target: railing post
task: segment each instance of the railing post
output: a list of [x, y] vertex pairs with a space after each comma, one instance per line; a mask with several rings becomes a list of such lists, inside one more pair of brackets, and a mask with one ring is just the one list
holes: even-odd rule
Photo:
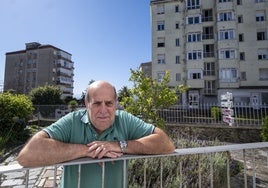
[[198, 155], [198, 173], [199, 187], [200, 188], [202, 187], [202, 180], [201, 167], [201, 158], [200, 160], [201, 156], [202, 155]]
[[81, 164], [79, 164], [78, 167], [78, 183], [77, 187], [80, 188], [81, 184], [80, 185], [81, 181]]
[[123, 188], [126, 188], [127, 176], [127, 160], [124, 159], [123, 162]]
[[227, 187], [230, 188], [230, 165], [229, 156], [227, 156]]
[[[253, 153], [252, 161], [253, 165], [253, 175], [252, 173], [253, 179], [253, 188], [256, 188], [256, 170], [255, 157], [255, 152], [251, 152]], [[254, 151], [254, 149], [251, 150]]]
[[247, 172], [245, 171], [247, 171], [246, 167], [247, 169], [246, 162], [245, 149], [243, 149], [243, 160], [244, 174], [244, 187], [247, 188]]
[[105, 164], [107, 163], [103, 162], [102, 165], [102, 188], [106, 187], [105, 186]]
[[163, 186], [163, 180], [162, 182], [163, 178], [163, 158], [161, 158], [160, 161], [160, 188], [164, 187]]
[[56, 188], [57, 186], [57, 182], [56, 184], [57, 178], [57, 165], [55, 165], [54, 168], [54, 174], [53, 187]]
[[214, 167], [213, 163], [214, 163], [213, 159], [213, 155], [212, 157], [213, 153], [210, 153], [210, 185], [211, 183], [210, 187], [213, 188], [214, 181], [213, 183], [214, 176], [213, 173], [214, 175], [213, 165]]
[[144, 166], [144, 188], [146, 188], [146, 173], [147, 163], [147, 159], [145, 159]]
[[25, 188], [28, 188], [29, 178], [29, 171], [31, 170], [27, 169], [26, 171], [25, 178]]

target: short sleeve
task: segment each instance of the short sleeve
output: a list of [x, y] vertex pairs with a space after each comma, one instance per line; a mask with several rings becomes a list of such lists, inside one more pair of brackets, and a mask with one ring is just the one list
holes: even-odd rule
[[73, 113], [70, 113], [65, 116], [61, 118], [57, 121], [49, 126], [43, 129], [51, 138], [64, 142], [69, 142], [72, 126], [73, 118]]
[[121, 121], [120, 123], [122, 127], [123, 126], [126, 132], [127, 138], [129, 140], [133, 139], [137, 139], [152, 134], [155, 128], [155, 126], [151, 124], [145, 122], [141, 119], [131, 114], [124, 111], [120, 111], [119, 113], [121, 118], [120, 117]]

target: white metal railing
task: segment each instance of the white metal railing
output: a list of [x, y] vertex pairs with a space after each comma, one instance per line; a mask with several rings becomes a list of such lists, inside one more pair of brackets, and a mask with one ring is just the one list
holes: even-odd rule
[[[54, 187], [57, 187], [56, 182], [57, 168], [58, 166], [75, 165], [79, 165], [80, 170], [82, 164], [96, 163], [103, 163], [102, 170], [102, 187], [104, 188], [104, 179], [105, 173], [104, 171], [106, 162], [117, 161], [123, 161], [123, 170], [124, 174], [123, 181], [124, 188], [126, 187], [127, 177], [127, 161], [133, 159], [140, 159], [157, 158], [177, 156], [192, 155], [198, 154], [201, 155], [223, 152], [241, 151], [243, 156], [244, 170], [243, 169], [244, 177], [244, 187], [247, 187], [247, 174], [246, 163], [248, 162], [246, 159], [245, 154], [247, 150], [262, 149], [268, 149], [268, 142], [257, 142], [259, 143], [236, 144], [217, 146], [200, 147], [194, 148], [176, 149], [173, 154], [161, 155], [125, 155], [119, 158], [113, 159], [107, 158], [103, 159], [99, 159], [83, 158], [75, 160], [54, 165]], [[20, 171], [26, 171], [25, 180], [25, 187], [28, 187], [29, 177], [29, 171], [35, 168], [25, 168], [17, 164], [13, 164], [15, 165], [0, 166], [0, 174], [10, 173]], [[253, 172], [252, 177], [253, 187], [256, 187], [256, 172], [255, 157], [254, 155], [252, 160], [253, 164]], [[211, 157], [210, 168], [210, 187], [213, 187], [213, 160]], [[227, 170], [226, 174], [227, 178], [227, 187], [230, 187], [230, 177], [229, 160], [227, 160]], [[163, 187], [163, 168], [162, 163], [159, 174], [161, 182], [161, 188]], [[199, 174], [199, 183], [198, 187], [202, 188], [201, 187], [202, 183], [200, 178], [201, 174]], [[262, 164], [268, 166], [268, 152], [266, 157], [267, 157], [266, 163]], [[146, 185], [146, 178], [143, 180], [145, 181], [144, 185]], [[78, 180], [78, 187], [80, 187], [80, 183]], [[143, 176], [146, 177], [146, 175]]]
[[[220, 104], [214, 103], [209, 103], [199, 104], [199, 102], [197, 106], [185, 105], [176, 105], [171, 107], [167, 109], [158, 110], [159, 117], [163, 118], [166, 123], [185, 124], [191, 124], [196, 123], [210, 125], [220, 125], [224, 124], [221, 112], [221, 108]], [[232, 108], [234, 121], [233, 126], [239, 126], [262, 127], [264, 117], [268, 115], [268, 104], [257, 104], [253, 106], [248, 104], [238, 103], [240, 104], [234, 104]], [[31, 121], [55, 121], [66, 114], [66, 113], [71, 111], [72, 109], [66, 105], [36, 105], [34, 113], [39, 116], [33, 117]], [[73, 110], [81, 109], [85, 106], [75, 106]], [[212, 116], [212, 108], [218, 111]]]

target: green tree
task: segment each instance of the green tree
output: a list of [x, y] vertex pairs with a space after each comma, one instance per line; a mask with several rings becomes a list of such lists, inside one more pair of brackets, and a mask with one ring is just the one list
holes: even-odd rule
[[264, 118], [262, 127], [261, 132], [261, 136], [263, 141], [266, 142], [268, 141], [268, 116], [265, 116]]
[[124, 86], [119, 90], [118, 95], [118, 101], [121, 102], [123, 98], [128, 97], [130, 97], [130, 90], [126, 87], [128, 86]]
[[162, 81], [158, 82], [158, 81], [146, 76], [142, 71], [137, 70], [135, 71], [131, 69], [131, 76], [129, 80], [133, 82], [133, 88], [129, 90], [130, 95], [122, 98], [120, 103], [125, 109], [127, 111], [137, 116], [139, 116], [144, 120], [148, 122], [154, 123], [157, 127], [164, 127], [164, 120], [158, 115], [158, 111], [169, 107], [177, 103], [178, 99], [178, 93], [184, 92], [187, 88], [186, 86], [180, 85], [173, 88], [169, 88], [170, 76], [168, 70], [165, 74]]
[[78, 105], [78, 102], [75, 100], [71, 100], [70, 102], [69, 100], [68, 107], [70, 109], [72, 110], [70, 111], [75, 111]]
[[32, 114], [33, 110], [33, 106], [31, 101], [27, 96], [19, 94], [4, 93], [0, 93], [0, 145], [1, 149], [6, 144], [18, 144], [24, 138], [23, 135], [25, 132], [25, 128], [27, 124], [29, 118]]
[[46, 86], [41, 86], [33, 89], [32, 91], [31, 89], [30, 95], [29, 93], [32, 102], [33, 102], [34, 105], [52, 105], [63, 104], [63, 102], [61, 99], [61, 91], [59, 87], [51, 85], [44, 85]]

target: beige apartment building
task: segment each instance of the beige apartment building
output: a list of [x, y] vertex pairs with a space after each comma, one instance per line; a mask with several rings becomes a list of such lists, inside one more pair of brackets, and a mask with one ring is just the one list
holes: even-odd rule
[[39, 86], [43, 86], [46, 84], [59, 86], [62, 92], [62, 99], [68, 96], [73, 97], [73, 89], [74, 63], [71, 59], [72, 55], [69, 53], [51, 45], [42, 45], [36, 42], [31, 43], [26, 43], [26, 48], [23, 50], [11, 52], [6, 53], [5, 73], [4, 82], [4, 91], [12, 90], [16, 93], [27, 94], [34, 88]]
[[268, 0], [185, 0], [182, 2], [179, 0], [150, 0], [151, 14], [152, 36], [152, 77], [161, 80], [167, 69], [170, 73], [171, 77], [171, 86], [182, 84], [188, 85], [190, 88], [182, 97], [182, 103], [188, 104], [193, 107], [203, 103], [219, 102], [221, 95], [227, 92], [232, 92], [234, 103], [246, 103], [253, 106], [265, 103], [268, 104], [268, 23], [267, 19], [268, 9]]

